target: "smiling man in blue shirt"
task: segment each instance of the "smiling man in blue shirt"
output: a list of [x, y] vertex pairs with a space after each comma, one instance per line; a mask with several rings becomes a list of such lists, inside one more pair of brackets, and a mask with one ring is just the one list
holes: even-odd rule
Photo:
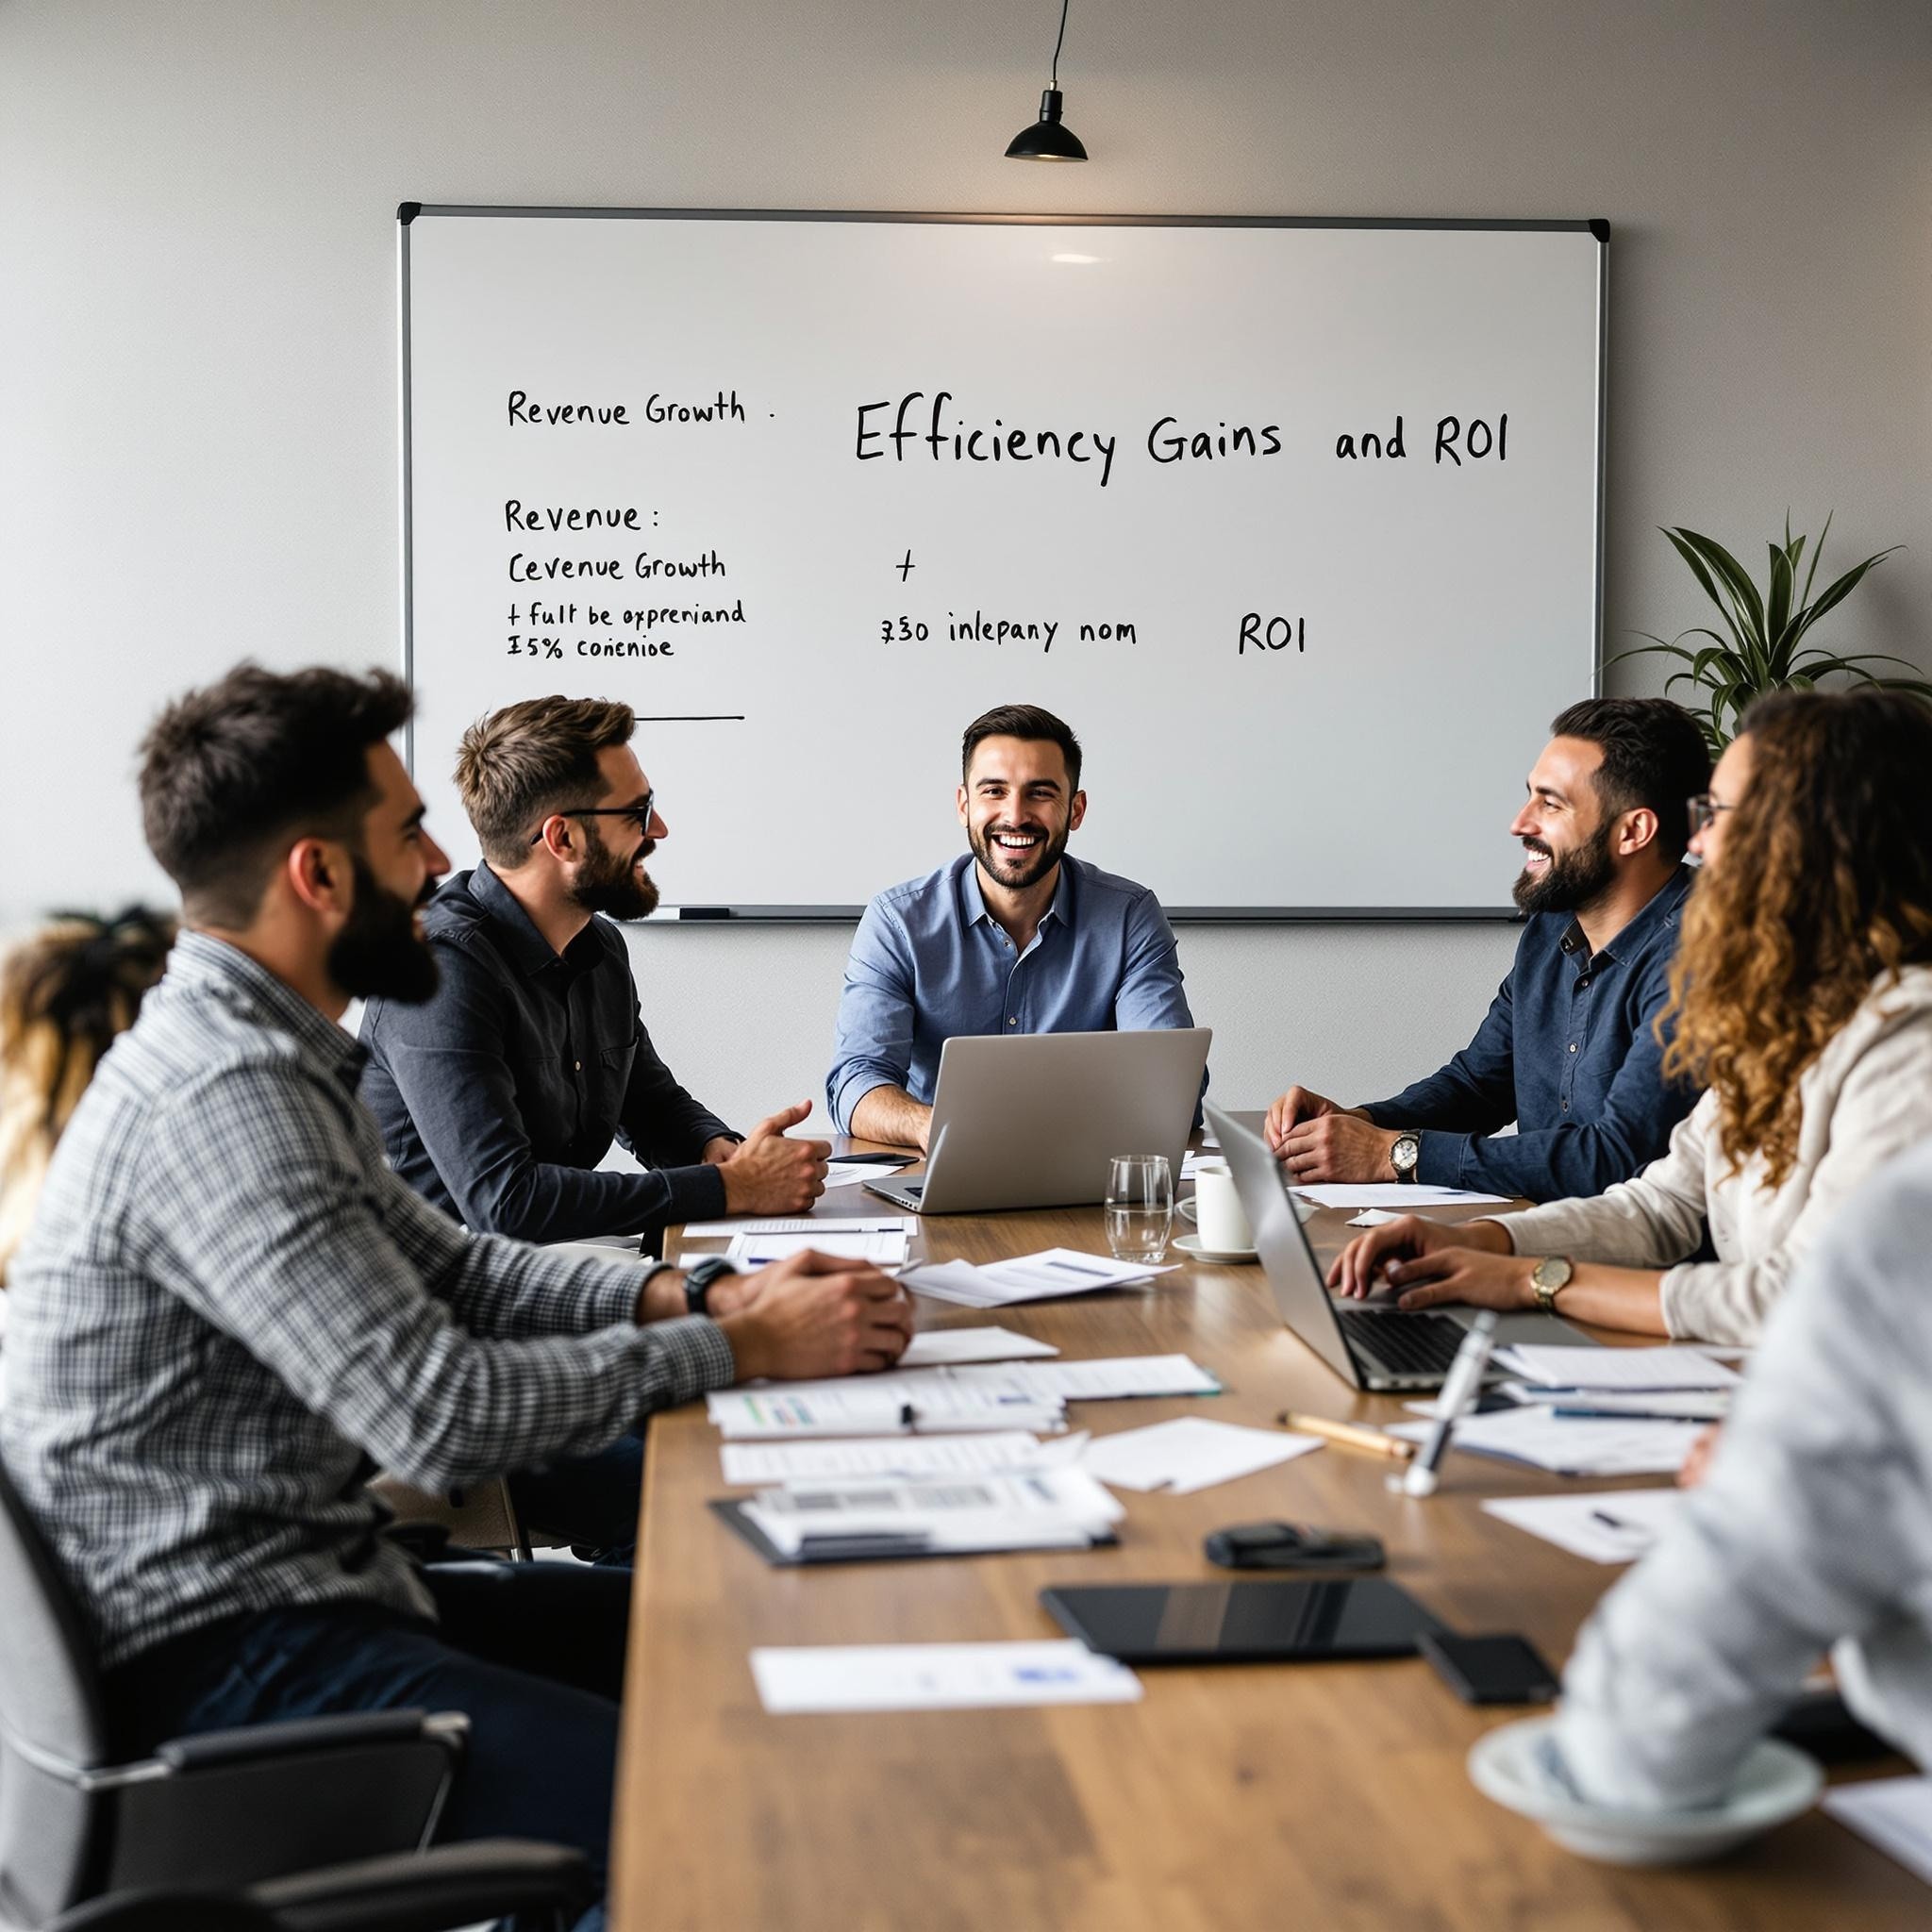
[[1710, 762], [1698, 728], [1684, 708], [1666, 699], [1594, 698], [1570, 707], [1552, 723], [1553, 736], [1527, 780], [1528, 798], [1509, 828], [1525, 852], [1514, 901], [1529, 916], [1513, 964], [1475, 1038], [1444, 1067], [1387, 1100], [1347, 1109], [1302, 1086], [1290, 1089], [1270, 1108], [1266, 1132], [1291, 1180], [1306, 1184], [1410, 1181], [1543, 1200], [1593, 1195], [1633, 1175], [1666, 1150], [1672, 1131], [1697, 1099], [1694, 1090], [1663, 1080], [1654, 1021], [1664, 1003], [1690, 872], [1682, 862], [1690, 833], [1689, 801], [1709, 785]]
[[937, 871], [877, 894], [860, 920], [846, 970], [826, 1098], [839, 1127], [858, 1137], [925, 1149], [941, 1048], [952, 1036], [1191, 1027], [1173, 931], [1153, 891], [1065, 854], [1086, 813], [1079, 742], [1066, 724], [1038, 707], [1007, 705], [983, 714], [965, 732], [957, 809], [971, 849]]

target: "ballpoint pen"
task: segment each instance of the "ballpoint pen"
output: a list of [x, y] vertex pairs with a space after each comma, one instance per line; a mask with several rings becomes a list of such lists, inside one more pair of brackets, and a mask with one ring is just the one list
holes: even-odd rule
[[[1399, 1487], [1410, 1497], [1423, 1498], [1433, 1494], [1438, 1485], [1438, 1470], [1455, 1427], [1476, 1393], [1490, 1358], [1499, 1319], [1496, 1310], [1485, 1308], [1471, 1324], [1453, 1363], [1439, 1402], [1436, 1421], [1422, 1451], [1401, 1477]], [[1398, 1486], [1395, 1477], [1391, 1478], [1391, 1486]]]
[[1276, 1419], [1278, 1425], [1295, 1432], [1316, 1436], [1341, 1445], [1401, 1460], [1407, 1460], [1416, 1454], [1416, 1444], [1365, 1426], [1289, 1410], [1281, 1412]]

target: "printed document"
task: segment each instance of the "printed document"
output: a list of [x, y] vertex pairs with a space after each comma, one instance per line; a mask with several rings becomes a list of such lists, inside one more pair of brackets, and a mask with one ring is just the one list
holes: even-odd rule
[[[1558, 1474], [1608, 1476], [1675, 1474], [1701, 1430], [1701, 1424], [1654, 1420], [1562, 1417], [1547, 1407], [1530, 1407], [1469, 1416], [1455, 1427], [1452, 1449], [1517, 1461]], [[1431, 1424], [1392, 1424], [1390, 1434], [1420, 1442], [1427, 1439]]]
[[968, 1306], [990, 1307], [1142, 1284], [1156, 1274], [1174, 1271], [1179, 1264], [1158, 1267], [1116, 1261], [1107, 1257], [1061, 1247], [982, 1267], [960, 1261], [924, 1265], [908, 1271], [903, 1277], [905, 1285], [923, 1294]]
[[1081, 1467], [1107, 1484], [1143, 1491], [1158, 1490], [1183, 1495], [1269, 1468], [1323, 1447], [1320, 1438], [1237, 1425], [1195, 1418], [1183, 1418], [1093, 1439], [1081, 1457]]
[[1496, 1349], [1495, 1364], [1526, 1381], [1547, 1389], [1639, 1391], [1730, 1389], [1742, 1381], [1738, 1372], [1695, 1348], [1671, 1346], [1621, 1348], [1532, 1344], [1518, 1344]]
[[1679, 1489], [1662, 1489], [1579, 1495], [1558, 1495], [1486, 1500], [1484, 1511], [1582, 1557], [1602, 1564], [1624, 1564], [1643, 1556], [1684, 1506], [1688, 1494]]
[[764, 1648], [751, 1652], [751, 1667], [766, 1711], [773, 1713], [937, 1709], [1139, 1701], [1142, 1687], [1134, 1673], [1115, 1659], [1100, 1657], [1075, 1640], [972, 1643]]
[[1059, 1351], [1050, 1343], [996, 1325], [927, 1330], [916, 1334], [900, 1359], [900, 1368], [1055, 1357]]
[[1498, 1203], [1513, 1198], [1497, 1194], [1409, 1183], [1386, 1184], [1332, 1184], [1292, 1185], [1292, 1191], [1323, 1208], [1381, 1208], [1397, 1212], [1423, 1212], [1432, 1207]]
[[874, 1216], [775, 1217], [714, 1221], [686, 1224], [681, 1233], [689, 1239], [705, 1239], [753, 1235], [910, 1232], [916, 1228], [917, 1217], [890, 1214]]
[[1932, 1884], [1932, 1777], [1920, 1775], [1884, 1778], [1837, 1787], [1825, 1791], [1819, 1802], [1825, 1812], [1866, 1840], [1927, 1884]]
[[996, 1431], [977, 1434], [754, 1443], [725, 1442], [720, 1446], [724, 1481], [733, 1485], [769, 1485], [881, 1475], [920, 1476], [1045, 1467], [1077, 1462], [1089, 1440], [1085, 1431], [1046, 1443], [1028, 1432]]
[[1097, 1358], [1074, 1361], [1032, 1362], [958, 1369], [955, 1378], [961, 1383], [1003, 1387], [1042, 1402], [1214, 1394], [1223, 1392], [1219, 1381], [1184, 1354], [1158, 1357]]

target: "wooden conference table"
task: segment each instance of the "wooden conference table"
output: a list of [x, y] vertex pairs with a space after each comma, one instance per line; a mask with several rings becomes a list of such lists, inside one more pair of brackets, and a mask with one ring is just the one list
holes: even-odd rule
[[[970, 1711], [768, 1717], [747, 1665], [754, 1646], [1060, 1638], [1037, 1598], [1049, 1584], [1229, 1579], [1201, 1555], [1205, 1533], [1228, 1523], [1280, 1517], [1378, 1534], [1390, 1548], [1389, 1574], [1458, 1630], [1521, 1630], [1559, 1665], [1599, 1594], [1623, 1573], [1576, 1558], [1481, 1513], [1479, 1498], [1580, 1486], [1452, 1453], [1441, 1491], [1425, 1503], [1389, 1494], [1385, 1460], [1335, 1446], [1195, 1495], [1128, 1494], [1119, 1548], [774, 1571], [705, 1509], [722, 1485], [718, 1436], [696, 1403], [651, 1421], [615, 1829], [614, 1932], [1234, 1932], [1263, 1926], [1331, 1932], [1774, 1928], [1924, 1928], [1932, 1894], [1897, 1866], [1815, 1811], [1721, 1863], [1680, 1872], [1620, 1870], [1578, 1860], [1474, 1790], [1463, 1757], [1483, 1729], [1522, 1714], [1464, 1707], [1422, 1661], [1145, 1669], [1140, 1704]], [[1082, 1404], [1076, 1424], [1106, 1432], [1191, 1413], [1263, 1425], [1285, 1407], [1376, 1423], [1395, 1419], [1399, 1402], [1351, 1392], [1279, 1324], [1258, 1268], [1191, 1264], [1149, 1289], [985, 1313], [919, 1299], [922, 1327], [999, 1322], [1056, 1343], [1067, 1357], [1187, 1352], [1227, 1385], [1218, 1399]], [[921, 1224], [913, 1257], [984, 1261], [1059, 1244], [1105, 1250], [1098, 1208], [933, 1218]], [[892, 1210], [856, 1185], [828, 1192], [824, 1218]], [[1309, 1224], [1324, 1255], [1347, 1239], [1338, 1211]]]

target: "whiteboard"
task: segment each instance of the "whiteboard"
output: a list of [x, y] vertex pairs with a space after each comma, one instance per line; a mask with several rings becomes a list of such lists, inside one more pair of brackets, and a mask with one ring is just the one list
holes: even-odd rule
[[545, 691], [624, 699], [641, 715], [636, 747], [671, 831], [653, 874], [685, 916], [840, 916], [962, 848], [953, 805], [962, 728], [995, 703], [1038, 703], [1066, 718], [1083, 741], [1089, 815], [1071, 850], [1154, 888], [1177, 917], [1498, 916], [1518, 862], [1506, 830], [1553, 714], [1598, 688], [1607, 225], [980, 217], [405, 207], [400, 212], [405, 663], [419, 696], [411, 758], [437, 836], [465, 863], [475, 848], [448, 778], [460, 731], [486, 709]]

